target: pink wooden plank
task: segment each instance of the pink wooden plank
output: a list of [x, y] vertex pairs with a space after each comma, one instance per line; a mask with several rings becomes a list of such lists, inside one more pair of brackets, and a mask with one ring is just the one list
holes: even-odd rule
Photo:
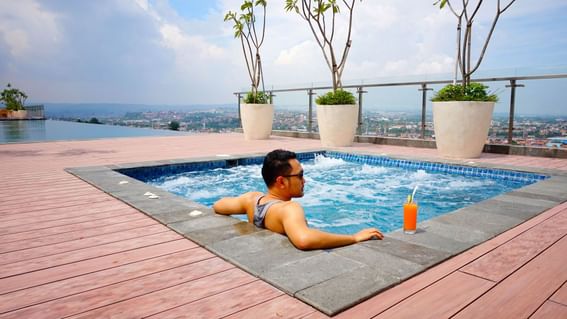
[[51, 182], [47, 185], [41, 185], [34, 182], [29, 182], [23, 185], [17, 187], [11, 183], [4, 194], [5, 196], [9, 196], [11, 202], [13, 200], [19, 201], [23, 198], [30, 198], [30, 194], [33, 194], [33, 198], [36, 199], [43, 196], [66, 193], [84, 192], [91, 191], [96, 191], [97, 189], [88, 184], [80, 182]]
[[0, 295], [0, 314], [11, 311], [56, 299], [121, 282], [186, 265], [199, 261], [216, 257], [212, 253], [200, 248], [193, 248], [191, 249], [140, 261], [100, 271], [66, 279], [5, 294]]
[[567, 306], [553, 302], [547, 301], [529, 318], [532, 319], [563, 319], [567, 318]]
[[182, 237], [172, 231], [160, 233], [136, 238], [78, 250], [68, 253], [63, 253], [8, 264], [0, 267], [0, 278], [17, 275], [65, 264], [72, 263], [87, 259], [99, 257], [137, 248], [175, 240]]
[[[181, 284], [159, 291], [139, 296], [139, 297], [113, 304], [77, 315], [70, 318], [84, 318], [125, 317], [137, 318], [144, 317], [157, 313], [207, 297], [258, 280], [246, 273], [238, 269], [231, 269], [226, 271]], [[185, 273], [178, 275], [181, 277], [194, 275], [195, 271]], [[93, 308], [78, 308], [82, 311]], [[202, 269], [202, 273], [208, 273], [207, 269]], [[114, 290], [114, 294], [121, 292]]]
[[[289, 318], [308, 318], [304, 316], [314, 313], [322, 315], [324, 317], [312, 317], [315, 318], [328, 318], [328, 317], [320, 313], [311, 307], [294, 298], [284, 294], [278, 297], [262, 303], [253, 307], [240, 311], [226, 317], [226, 319], [237, 319], [276, 318], [280, 319]], [[159, 315], [155, 316], [159, 318]]]
[[258, 280], [248, 284], [208, 297], [156, 314], [147, 318], [192, 318], [196, 319], [201, 318], [205, 319], [216, 318], [223, 318], [226, 316], [282, 295], [283, 293], [268, 284]]
[[327, 319], [332, 318], [318, 311], [315, 311], [305, 316], [302, 316], [301, 319]]
[[37, 176], [22, 174], [14, 175], [6, 178], [5, 182], [12, 188], [18, 187], [21, 188], [26, 186], [24, 185], [38, 185], [48, 187], [51, 185], [63, 185], [78, 182], [69, 178], [64, 173], [60, 171], [45, 173], [42, 174], [40, 170], [34, 170], [34, 174], [37, 174]]
[[[49, 219], [49, 215], [53, 214], [54, 215], [65, 213], [74, 212], [80, 207], [93, 209], [99, 209], [106, 204], [108, 209], [117, 208], [125, 208], [122, 202], [118, 202], [111, 198], [104, 200], [99, 200], [93, 201], [87, 204], [83, 202], [73, 203], [66, 205], [54, 203], [48, 205], [44, 205], [30, 209], [25, 209], [12, 213], [0, 213], [0, 223], [11, 220], [18, 219], [18, 217], [25, 218], [32, 216], [40, 216], [43, 218]], [[90, 208], [91, 204], [93, 208]]]
[[143, 218], [124, 223], [113, 224], [101, 227], [87, 229], [79, 231], [60, 233], [54, 235], [19, 241], [14, 241], [6, 243], [0, 243], [0, 259], [2, 253], [49, 245], [69, 241], [79, 240], [85, 238], [99, 236], [105, 234], [109, 234], [127, 230], [145, 227], [158, 224], [157, 222], [149, 218]]
[[560, 213], [536, 226], [510, 241], [478, 259], [461, 269], [463, 271], [479, 277], [494, 281], [500, 281], [527, 262], [536, 256], [555, 242], [567, 234], [567, 210], [564, 210]]
[[550, 300], [567, 306], [567, 283], [564, 283], [562, 287], [550, 298]]
[[[446, 318], [451, 316], [495, 285], [493, 282], [459, 272], [455, 272], [431, 286], [404, 300], [400, 303], [375, 317], [374, 318]], [[447, 294], [449, 291], [451, 295], [451, 301], [447, 303]]]
[[67, 181], [59, 179], [54, 179], [50, 181], [44, 181], [46, 182], [31, 181], [20, 183], [16, 183], [10, 182], [6, 187], [7, 195], [14, 196], [19, 196], [15, 198], [19, 198], [23, 196], [22, 190], [29, 191], [28, 195], [31, 194], [36, 194], [42, 195], [51, 193], [55, 191], [57, 192], [78, 190], [82, 191], [89, 190], [97, 190], [94, 186], [85, 183], [79, 180], [71, 181]]
[[101, 212], [100, 214], [91, 214], [68, 218], [49, 221], [36, 223], [25, 225], [21, 225], [9, 227], [5, 227], [0, 228], [0, 236], [33, 230], [43, 229], [58, 226], [67, 225], [89, 221], [107, 218], [111, 218], [122, 215], [131, 214], [138, 215], [142, 213], [132, 208], [121, 208], [105, 212]]
[[[3, 207], [3, 209], [12, 206], [18, 206], [25, 203], [24, 207], [25, 206], [34, 206], [34, 203], [39, 202], [44, 202], [50, 200], [54, 200], [58, 201], [70, 197], [78, 197], [91, 195], [95, 195], [99, 196], [105, 193], [97, 189], [91, 188], [83, 188], [75, 187], [68, 189], [63, 189], [53, 188], [53, 186], [50, 186], [47, 192], [39, 192], [29, 193], [30, 189], [24, 188], [20, 189], [26, 193], [11, 196], [8, 204]], [[29, 195], [33, 193], [33, 196]]]
[[4, 265], [47, 256], [65, 253], [88, 248], [127, 240], [144, 236], [166, 232], [171, 232], [166, 226], [159, 224], [154, 224], [147, 227], [131, 229], [113, 233], [91, 237], [81, 238], [76, 240], [63, 242], [50, 245], [26, 249], [0, 254], [0, 265]]
[[457, 315], [456, 318], [524, 318], [534, 313], [567, 279], [567, 272], [565, 266], [565, 251], [567, 251], [567, 238], [566, 236], [536, 258], [511, 275]]
[[83, 196], [89, 194], [105, 195], [105, 193], [97, 188], [81, 180], [77, 179], [73, 181], [54, 181], [42, 183], [36, 181], [26, 182], [19, 185], [12, 183], [7, 186], [11, 192], [15, 193], [10, 196], [6, 203], [12, 206], [18, 202], [22, 202], [27, 200], [40, 201], [52, 198], [60, 198], [66, 193], [72, 195]]
[[42, 207], [46, 205], [59, 204], [55, 207], [64, 206], [69, 206], [69, 203], [89, 202], [93, 202], [108, 199], [110, 195], [100, 192], [89, 191], [85, 193], [75, 195], [71, 193], [72, 194], [65, 195], [63, 194], [55, 197], [43, 199], [34, 200], [32, 197], [27, 200], [23, 199], [19, 201], [15, 202], [11, 201], [10, 203], [3, 206], [2, 209], [3, 212], [7, 212], [16, 213], [25, 210], [33, 209], [38, 207]]
[[497, 247], [509, 241], [529, 229], [551, 217], [561, 212], [567, 206], [567, 202], [561, 205], [553, 208], [506, 232], [499, 235], [491, 240], [473, 248], [442, 263], [430, 269], [418, 276], [411, 278], [392, 288], [364, 302], [346, 310], [334, 317], [336, 318], [369, 318], [381, 312], [398, 303], [402, 300], [443, 278], [467, 264]]
[[209, 280], [207, 276], [215, 275], [231, 277], [226, 271], [235, 267], [217, 257], [208, 259], [155, 273], [87, 291], [69, 296], [13, 311], [6, 314], [6, 318], [59, 318], [68, 316], [133, 298], [155, 292], [174, 286], [197, 280], [201, 278], [203, 282], [215, 280]]
[[0, 279], [0, 294], [6, 293], [18, 290], [41, 285], [89, 273], [120, 266], [185, 250], [197, 247], [197, 245], [186, 239], [177, 240], [155, 245], [142, 246], [126, 251], [73, 263], [45, 269], [33, 272]]
[[[88, 205], [81, 205], [62, 207], [40, 210], [36, 210], [29, 212], [21, 212], [16, 214], [2, 215], [0, 217], [0, 223], [1, 227], [13, 226], [7, 223], [8, 222], [16, 221], [21, 223], [28, 222], [39, 222], [60, 219], [89, 214], [95, 214], [100, 212], [118, 209], [126, 209], [130, 206], [110, 198], [105, 201], [91, 203]], [[17, 223], [13, 225], [18, 225]]]
[[52, 209], [53, 214], [35, 216], [35, 220], [33, 216], [24, 216], [20, 219], [16, 219], [0, 222], [3, 228], [15, 228], [22, 225], [26, 226], [32, 224], [40, 226], [44, 223], [54, 221], [90, 215], [99, 215], [103, 213], [118, 211], [124, 214], [137, 212], [139, 211], [131, 207], [126, 207], [118, 205], [113, 205], [109, 201], [109, 207], [101, 207], [92, 210], [88, 209], [84, 209], [79, 206], [71, 207], [66, 207], [65, 210], [58, 210], [61, 212], [57, 214], [56, 209]]
[[[30, 184], [31, 181], [35, 184], [44, 183], [45, 181], [49, 181], [72, 182], [77, 180], [73, 176], [59, 169], [54, 169], [48, 170], [47, 168], [39, 170], [38, 164], [35, 169], [28, 170], [22, 169], [18, 170], [9, 172], [7, 177], [10, 184], [25, 183]], [[20, 169], [24, 167], [19, 166]]]
[[[70, 232], [77, 231], [84, 231], [93, 228], [102, 227], [115, 224], [126, 223], [144, 219], [146, 220], [151, 218], [140, 212], [133, 213], [127, 213], [123, 215], [113, 216], [106, 218], [92, 220], [88, 220], [84, 222], [63, 225], [40, 229], [36, 229], [30, 224], [31, 230], [0, 236], [0, 242], [5, 243], [26, 240]], [[117, 213], [121, 212], [115, 211]]]
[[94, 197], [88, 196], [84, 196], [79, 198], [73, 198], [67, 199], [63, 202], [51, 201], [47, 201], [40, 203], [35, 203], [35, 206], [21, 206], [13, 207], [1, 211], [4, 215], [9, 214], [15, 214], [25, 212], [23, 213], [38, 210], [52, 209], [54, 208], [72, 206], [87, 205], [91, 203], [96, 202], [108, 201], [110, 197], [102, 196], [98, 196]]

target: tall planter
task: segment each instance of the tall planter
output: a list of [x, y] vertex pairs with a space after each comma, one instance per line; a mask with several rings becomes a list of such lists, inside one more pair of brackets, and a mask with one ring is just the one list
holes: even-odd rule
[[241, 106], [241, 117], [244, 136], [246, 140], [257, 140], [268, 139], [271, 133], [273, 120], [274, 110], [273, 104], [249, 104], [243, 103]]
[[439, 154], [445, 157], [452, 158], [476, 158], [480, 157], [485, 143], [487, 139], [495, 102], [457, 101], [450, 102], [433, 102], [433, 116], [435, 136], [436, 143]]
[[353, 143], [358, 121], [358, 105], [349, 105], [317, 105], [317, 116], [320, 138], [322, 146], [334, 147], [351, 146]]

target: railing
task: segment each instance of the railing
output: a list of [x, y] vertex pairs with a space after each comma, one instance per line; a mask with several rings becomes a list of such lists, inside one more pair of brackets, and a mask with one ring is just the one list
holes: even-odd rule
[[41, 120], [45, 119], [44, 112], [44, 105], [25, 105], [24, 110], [18, 111], [13, 111], [5, 109], [0, 109], [0, 120], [37, 120], [41, 119]]
[[[430, 80], [428, 81], [393, 82], [344, 85], [343, 88], [348, 89], [355, 89], [358, 96], [359, 111], [358, 118], [358, 127], [357, 132], [360, 136], [362, 126], [363, 98], [363, 94], [367, 93], [366, 88], [386, 87], [415, 86], [421, 93], [421, 139], [425, 139], [426, 121], [427, 92], [431, 90], [430, 85], [440, 85], [452, 83], [452, 80]], [[518, 76], [477, 78], [471, 80], [475, 82], [509, 82], [505, 87], [510, 89], [509, 119], [508, 128], [508, 144], [512, 144], [513, 140], [514, 121], [516, 102], [516, 88], [523, 87], [526, 85], [518, 83], [518, 81], [526, 81], [567, 78], [567, 74], [548, 74], [546, 75]], [[308, 132], [313, 132], [313, 99], [314, 91], [332, 89], [332, 86], [319, 86], [315, 87], [310, 87], [290, 88], [266, 90], [268, 93], [272, 102], [275, 93], [304, 91], [308, 93], [308, 117], [307, 128]], [[242, 97], [246, 92], [234, 92], [238, 100], [238, 111], [240, 119], [240, 110]]]
[[25, 108], [27, 112], [27, 117], [25, 118], [32, 119], [45, 119], [44, 110], [44, 105], [26, 105]]

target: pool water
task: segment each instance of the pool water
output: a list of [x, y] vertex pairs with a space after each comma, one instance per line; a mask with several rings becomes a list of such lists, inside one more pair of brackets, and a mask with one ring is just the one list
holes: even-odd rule
[[[414, 200], [419, 204], [418, 221], [423, 221], [510, 191], [532, 183], [528, 180], [509, 180], [505, 178], [496, 178], [468, 176], [440, 172], [433, 170], [413, 169], [357, 163], [347, 160], [317, 154], [314, 159], [302, 160], [306, 183], [303, 198], [294, 199], [303, 205], [309, 226], [322, 230], [331, 232], [349, 234], [368, 227], [376, 227], [385, 233], [402, 227], [402, 205], [417, 184], [418, 190]], [[236, 196], [249, 191], [267, 191], [261, 176], [261, 165], [242, 165], [229, 168], [220, 168], [209, 170], [200, 170], [153, 178], [148, 183], [202, 204], [210, 206], [221, 197]], [[245, 215], [240, 215], [241, 220], [246, 220]]]
[[0, 121], [0, 144], [15, 143], [22, 143], [48, 141], [71, 140], [84, 140], [106, 138], [129, 137], [162, 136], [170, 136], [187, 135], [187, 132], [183, 132], [145, 128], [140, 128], [106, 125], [81, 123], [65, 121], [49, 120], [21, 120], [19, 121]]

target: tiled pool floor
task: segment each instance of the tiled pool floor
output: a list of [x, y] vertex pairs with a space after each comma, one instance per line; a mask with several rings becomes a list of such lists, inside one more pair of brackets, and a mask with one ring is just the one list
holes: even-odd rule
[[[561, 171], [549, 169], [532, 169], [527, 171], [551, 176], [550, 178], [421, 223], [415, 235], [406, 235], [400, 230], [388, 233], [383, 241], [370, 241], [355, 245], [330, 250], [300, 251], [293, 247], [285, 236], [260, 229], [231, 217], [217, 215], [209, 208], [138, 181], [115, 171], [127, 171], [133, 168], [197, 162], [209, 163], [220, 160], [233, 160], [263, 155], [263, 153], [230, 156], [138, 163], [109, 166], [74, 168], [68, 171], [139, 210], [226, 260], [329, 315], [334, 315], [451, 257], [461, 253], [506, 231], [567, 200], [567, 174]], [[510, 168], [505, 166], [468, 163], [473, 169], [466, 169], [470, 173], [489, 172], [493, 169]], [[445, 161], [436, 160], [436, 164], [415, 164], [415, 158], [398, 157], [396, 161], [405, 165], [428, 165], [446, 169]], [[157, 194], [159, 198], [150, 199], [146, 192]], [[510, 176], [528, 176], [524, 173], [511, 173]], [[364, 153], [358, 153], [358, 158], [365, 158]]]

